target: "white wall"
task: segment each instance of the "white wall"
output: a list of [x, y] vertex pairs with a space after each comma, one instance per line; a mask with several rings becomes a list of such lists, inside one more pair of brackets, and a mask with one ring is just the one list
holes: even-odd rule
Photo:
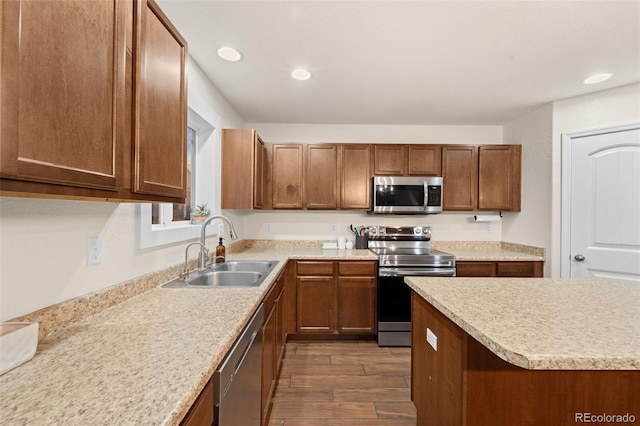
[[[0, 320], [4, 321], [69, 299], [94, 292], [120, 283], [141, 275], [178, 263], [184, 259], [184, 244], [180, 243], [157, 248], [141, 250], [137, 249], [136, 204], [124, 204], [97, 202], [12, 198], [0, 196]], [[223, 127], [244, 127], [243, 121], [217, 90], [203, 75], [195, 63], [189, 62], [189, 84], [207, 104], [220, 115]], [[87, 238], [99, 235], [103, 240], [103, 263], [92, 266], [86, 266]]]
[[[552, 239], [551, 223], [552, 219], [552, 161], [553, 105], [549, 103], [508, 124], [504, 128], [504, 137], [505, 143], [522, 145], [522, 197], [521, 212], [517, 214], [505, 214], [502, 229], [502, 233], [504, 241], [546, 248], [550, 247]], [[549, 257], [545, 265], [545, 276], [549, 276], [554, 259]]]
[[[547, 255], [557, 259], [561, 259], [561, 169], [562, 165], [561, 152], [561, 138], [562, 134], [598, 129], [636, 123], [640, 123], [640, 84], [634, 84], [587, 95], [553, 102], [552, 179], [552, 240]], [[560, 277], [560, 261], [553, 263], [552, 272], [553, 277]]]

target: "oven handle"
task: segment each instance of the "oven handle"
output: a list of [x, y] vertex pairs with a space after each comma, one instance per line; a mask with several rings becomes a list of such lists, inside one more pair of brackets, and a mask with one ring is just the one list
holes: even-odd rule
[[441, 276], [448, 277], [452, 277], [456, 276], [456, 268], [442, 268], [420, 269], [410, 268], [412, 269], [394, 268], [388, 268], [380, 267], [378, 271], [378, 276], [385, 277], [393, 277], [416, 276], [432, 276], [436, 277]]

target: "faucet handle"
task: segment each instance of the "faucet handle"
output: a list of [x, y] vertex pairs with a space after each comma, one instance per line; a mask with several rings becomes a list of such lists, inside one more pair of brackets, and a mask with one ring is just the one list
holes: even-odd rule
[[188, 267], [185, 267], [182, 271], [179, 276], [180, 279], [184, 281], [185, 280], [189, 277], [190, 271]]

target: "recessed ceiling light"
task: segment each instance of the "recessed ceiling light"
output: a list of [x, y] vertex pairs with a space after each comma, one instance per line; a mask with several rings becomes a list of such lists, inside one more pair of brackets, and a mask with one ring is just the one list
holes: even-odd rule
[[611, 73], [601, 73], [599, 74], [595, 74], [589, 77], [583, 81], [583, 83], [588, 85], [590, 84], [594, 84], [605, 81], [611, 78], [614, 75]]
[[242, 59], [242, 55], [241, 52], [231, 47], [220, 47], [222, 48], [218, 49], [217, 54], [223, 59], [229, 61], [234, 62], [238, 61]]
[[291, 74], [292, 78], [302, 81], [309, 80], [311, 77], [311, 73], [308, 71], [304, 69], [295, 69]]

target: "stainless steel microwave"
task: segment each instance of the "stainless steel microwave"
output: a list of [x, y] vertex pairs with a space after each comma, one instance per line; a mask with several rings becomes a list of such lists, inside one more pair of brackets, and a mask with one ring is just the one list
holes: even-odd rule
[[442, 212], [442, 197], [443, 177], [402, 177], [388, 176], [382, 177], [378, 176], [372, 178], [372, 208], [369, 213], [378, 214], [434, 214]]

